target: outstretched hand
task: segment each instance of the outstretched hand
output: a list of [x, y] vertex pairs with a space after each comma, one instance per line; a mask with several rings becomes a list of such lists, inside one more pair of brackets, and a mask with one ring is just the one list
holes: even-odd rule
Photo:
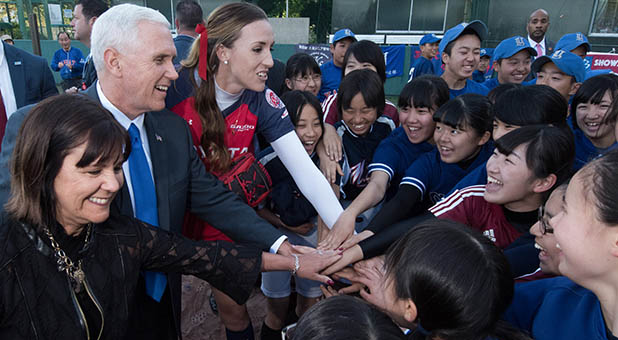
[[343, 250], [348, 249], [356, 245], [360, 242], [374, 235], [375, 234], [371, 231], [367, 230], [363, 230], [362, 232], [355, 235], [350, 236], [341, 246], [340, 248], [345, 249]]
[[321, 273], [325, 275], [330, 275], [336, 272], [340, 271], [347, 266], [357, 261], [362, 260], [363, 255], [362, 249], [357, 245], [348, 249], [343, 252], [343, 256], [337, 261], [333, 263]]
[[356, 216], [354, 216], [345, 209], [340, 215], [335, 224], [329, 232], [327, 236], [318, 244], [318, 249], [337, 249], [341, 246], [344, 241], [353, 236], [355, 225]]
[[313, 250], [315, 251], [298, 255], [300, 266], [296, 274], [297, 276], [308, 279], [321, 282], [330, 285], [334, 282], [326, 275], [321, 273], [325, 268], [338, 261], [342, 256], [339, 252], [333, 251]]

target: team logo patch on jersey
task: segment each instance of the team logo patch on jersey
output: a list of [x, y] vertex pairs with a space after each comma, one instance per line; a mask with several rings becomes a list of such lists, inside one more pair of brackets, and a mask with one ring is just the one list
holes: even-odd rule
[[266, 89], [265, 94], [266, 99], [269, 104], [273, 107], [278, 109], [283, 108], [284, 108], [284, 104], [283, 103], [280, 99], [272, 90], [268, 89]]

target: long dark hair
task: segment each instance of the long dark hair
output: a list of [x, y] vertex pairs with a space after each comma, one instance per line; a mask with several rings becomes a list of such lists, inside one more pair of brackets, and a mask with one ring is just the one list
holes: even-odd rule
[[199, 115], [203, 127], [203, 131], [200, 142], [206, 153], [206, 157], [210, 170], [214, 172], [221, 172], [227, 170], [230, 165], [231, 157], [224, 141], [224, 136], [226, 128], [225, 121], [216, 101], [214, 78], [220, 63], [215, 50], [220, 44], [230, 49], [240, 36], [242, 28], [254, 22], [267, 19], [265, 12], [255, 5], [244, 2], [226, 4], [218, 7], [209, 15], [206, 26], [208, 34], [208, 51], [207, 56], [200, 56], [199, 52], [200, 46], [200, 36], [194, 41], [190, 52], [187, 58], [180, 63], [183, 67], [191, 69], [198, 67], [199, 58], [208, 58], [207, 79], [202, 81], [199, 87], [192, 76], [191, 78], [196, 88], [195, 108]]
[[487, 237], [465, 225], [448, 220], [432, 219], [416, 226], [390, 247], [386, 255], [385, 264], [387, 278], [393, 282], [396, 296], [400, 299], [411, 299], [417, 308], [417, 323], [422, 326], [412, 334], [414, 339], [436, 338], [447, 339], [485, 339], [492, 336], [497, 336], [501, 339], [518, 339], [517, 333], [512, 331], [500, 322], [500, 318], [511, 302], [514, 292], [514, 284], [507, 259], [503, 254]]

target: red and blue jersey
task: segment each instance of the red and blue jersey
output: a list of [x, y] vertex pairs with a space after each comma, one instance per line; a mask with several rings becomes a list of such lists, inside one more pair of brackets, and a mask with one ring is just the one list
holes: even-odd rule
[[[246, 89], [234, 104], [222, 111], [225, 120], [226, 130], [224, 136], [224, 142], [229, 151], [232, 158], [242, 153], [249, 152], [255, 154], [257, 143], [256, 132], [264, 137], [267, 142], [271, 143], [294, 129], [284, 104], [272, 90], [266, 89], [260, 93]], [[194, 146], [208, 169], [205, 150], [203, 150], [200, 142], [203, 131], [202, 121], [195, 108], [194, 89], [190, 78], [195, 74], [189, 69], [181, 69], [179, 77], [169, 89], [166, 98], [166, 107], [185, 119], [189, 125], [193, 139]], [[183, 231], [187, 236], [197, 239], [215, 240], [220, 239], [229, 240], [225, 235], [194, 216], [185, 217], [185, 225]]]

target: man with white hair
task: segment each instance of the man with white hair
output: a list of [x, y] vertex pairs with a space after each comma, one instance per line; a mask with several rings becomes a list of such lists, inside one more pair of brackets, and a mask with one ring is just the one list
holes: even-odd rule
[[[194, 150], [188, 126], [182, 118], [164, 109], [167, 89], [178, 76], [171, 61], [176, 54], [167, 19], [155, 10], [130, 4], [122, 4], [111, 8], [99, 17], [93, 26], [91, 50], [99, 79], [84, 93], [102, 104], [131, 135], [132, 147], [131, 157], [122, 165], [126, 184], [115, 198], [112, 208], [156, 226], [180, 233], [185, 212], [189, 210], [239, 243], [251, 245], [290, 256], [292, 249], [284, 236], [267, 222], [259, 218], [251, 208], [240, 200], [237, 195], [227, 190], [215, 177], [208, 173]], [[144, 277], [137, 286], [136, 301], [127, 301], [126, 306], [107, 306], [117, 313], [126, 313], [131, 317], [127, 339], [177, 339], [180, 335], [180, 275], [164, 275], [160, 273], [144, 273]], [[30, 108], [16, 112], [9, 121], [0, 159], [0, 200], [6, 201], [9, 186], [8, 163], [19, 127]], [[234, 297], [234, 292], [227, 291], [228, 296]], [[241, 305], [245, 301], [235, 301]]]

